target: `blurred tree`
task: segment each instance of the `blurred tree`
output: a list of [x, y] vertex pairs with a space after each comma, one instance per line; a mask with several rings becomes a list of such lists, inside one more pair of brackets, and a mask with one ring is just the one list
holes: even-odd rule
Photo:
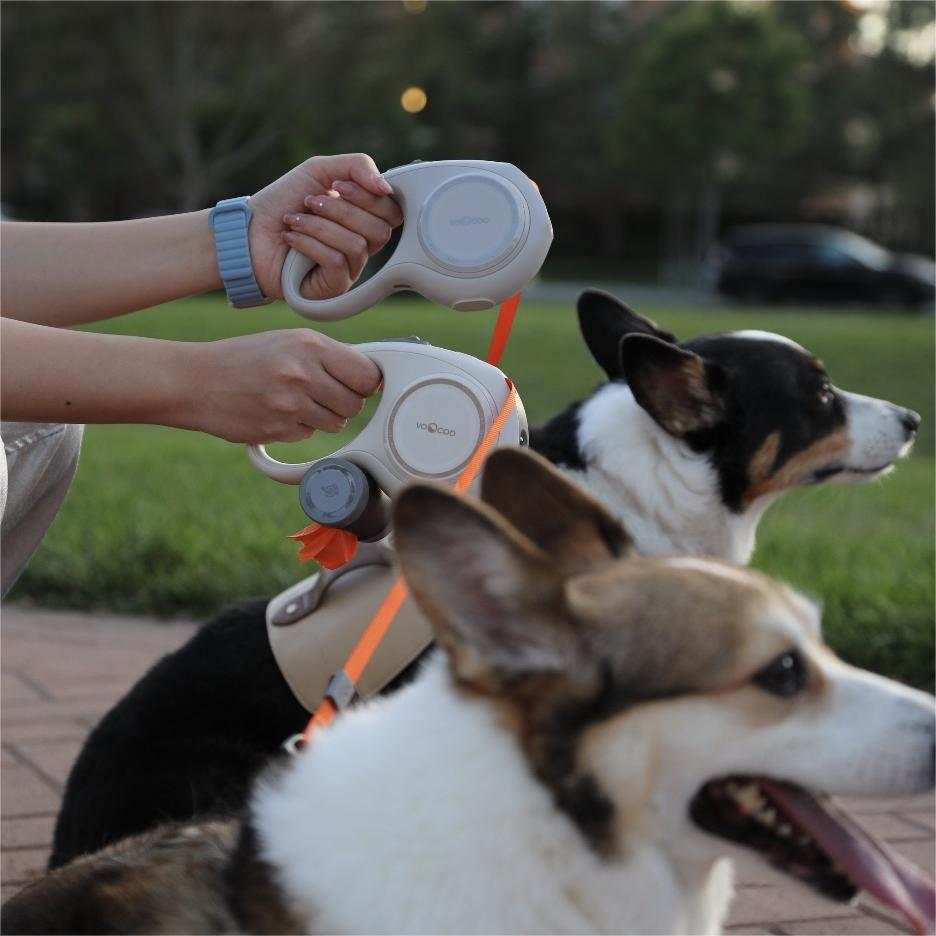
[[[316, 20], [314, 29], [308, 22], [298, 28], [315, 36], [313, 70], [298, 76], [309, 104], [293, 120], [294, 146], [339, 150], [366, 149], [387, 166], [422, 159], [461, 157], [519, 160], [527, 148], [525, 141], [534, 116], [527, 105], [530, 94], [526, 74], [534, 46], [530, 29], [536, 13], [523, 4], [496, 2], [428, 4], [411, 14], [402, 3], [364, 2], [354, 4], [352, 16], [346, 4], [308, 4], [306, 17]], [[409, 86], [421, 87], [428, 96], [427, 108], [410, 115], [400, 105], [401, 93]]]
[[[227, 194], [252, 191], [311, 152], [368, 151], [386, 168], [418, 158], [474, 157], [514, 161], [538, 181], [549, 203], [557, 233], [553, 256], [614, 258], [611, 275], [626, 275], [637, 256], [656, 263], [662, 214], [671, 267], [700, 255], [724, 220], [822, 218], [836, 191], [870, 192], [876, 207], [863, 223], [867, 232], [908, 248], [933, 250], [933, 61], [910, 49], [934, 13], [927, 0], [908, 0], [869, 10], [833, 0], [792, 3], [581, 2], [577, 3], [457, 2], [204, 2], [2, 3], [3, 200], [12, 213], [33, 218], [110, 218], [204, 206]], [[415, 114], [402, 109], [401, 94], [410, 85], [424, 89], [428, 104]]]
[[609, 137], [604, 130], [615, 113], [618, 94], [617, 75], [625, 71], [647, 29], [647, 22], [656, 20], [663, 9], [650, 4], [550, 3], [541, 11], [536, 54], [529, 80], [537, 86], [535, 150], [529, 154], [533, 173], [541, 180], [550, 202], [571, 220], [582, 220], [573, 227], [580, 253], [623, 259], [632, 249], [624, 222], [627, 204], [636, 188], [620, 171], [608, 150]]
[[882, 194], [878, 227], [881, 236], [894, 246], [933, 253], [936, 236], [936, 187], [933, 168], [936, 161], [936, 140], [933, 26], [936, 10], [931, 2], [899, 2], [888, 7], [885, 43], [879, 55], [872, 57], [865, 71], [862, 89], [862, 108], [873, 128], [864, 166], [866, 176], [880, 185]]
[[[933, 59], [924, 30], [934, 22], [934, 5], [926, 0], [904, 0], [871, 10], [832, 0], [815, 0], [809, 3], [776, 3], [777, 18], [809, 40], [811, 54], [803, 72], [813, 92], [813, 109], [806, 138], [795, 162], [768, 186], [772, 194], [796, 209], [806, 196], [836, 196], [857, 203], [850, 213], [846, 207], [843, 219], [894, 246], [933, 252], [936, 225], [934, 179]], [[922, 40], [922, 54], [912, 50]], [[827, 219], [843, 221], [842, 214]]]
[[51, 215], [71, 219], [200, 208], [236, 174], [270, 152], [288, 122], [291, 100], [282, 93], [285, 66], [275, 52], [292, 5], [245, 3], [236, 5], [236, 16], [221, 16], [213, 3], [54, 3], [10, 4], [3, 6], [4, 84], [7, 93], [4, 156], [13, 160], [4, 173], [14, 184], [4, 195], [16, 203], [22, 187]]
[[667, 215], [666, 260], [669, 278], [684, 279], [717, 235], [725, 193], [737, 193], [771, 173], [795, 155], [802, 142], [811, 103], [809, 90], [799, 74], [809, 49], [796, 32], [779, 24], [770, 6], [712, 2], [686, 5], [658, 25], [621, 81], [621, 112], [609, 128], [617, 144], [616, 163], [634, 180], [653, 189], [665, 200]]

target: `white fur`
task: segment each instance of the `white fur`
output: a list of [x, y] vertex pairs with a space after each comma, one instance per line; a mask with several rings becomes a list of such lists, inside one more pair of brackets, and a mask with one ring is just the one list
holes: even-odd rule
[[761, 341], [772, 341], [790, 346], [795, 349], [807, 354], [809, 353], [799, 344], [793, 340], [785, 336], [774, 333], [753, 329], [741, 330], [730, 333], [732, 337]]
[[906, 454], [913, 442], [908, 439], [902, 420], [902, 411], [888, 402], [854, 393], [838, 391], [845, 404], [850, 448], [843, 458], [845, 470], [835, 480], [865, 480], [869, 471], [875, 472], [888, 470], [896, 459]]
[[578, 444], [588, 464], [584, 471], [568, 471], [620, 519], [636, 543], [637, 551], [645, 555], [705, 555], [746, 565], [753, 551], [757, 524], [773, 498], [764, 497], [740, 515], [728, 510], [721, 499], [718, 476], [707, 455], [693, 452], [688, 445], [665, 432], [637, 403], [630, 388], [622, 383], [607, 383], [582, 405], [579, 416]]
[[731, 869], [710, 861], [705, 870], [686, 867], [651, 841], [632, 840], [621, 860], [602, 861], [568, 819], [554, 808], [550, 793], [531, 774], [515, 739], [488, 704], [455, 691], [440, 653], [417, 683], [392, 698], [345, 713], [333, 730], [317, 735], [314, 751], [299, 757], [285, 780], [258, 790], [252, 811], [261, 834], [263, 856], [278, 869], [279, 880], [316, 933], [711, 933], [719, 926], [731, 895]]
[[[260, 786], [251, 807], [263, 854], [311, 933], [719, 933], [731, 898], [730, 856], [759, 861], [753, 854], [703, 832], [689, 819], [688, 804], [704, 782], [728, 774], [761, 774], [840, 794], [903, 794], [932, 786], [933, 701], [930, 697], [842, 664], [817, 648], [797, 609], [780, 601], [752, 625], [789, 634], [828, 681], [820, 699], [804, 698], [790, 706], [753, 687], [642, 704], [585, 731], [579, 760], [617, 804], [618, 858], [601, 859], [530, 772], [516, 739], [490, 702], [454, 689], [441, 652], [415, 684], [394, 696], [349, 711], [279, 778]], [[757, 700], [765, 717], [751, 721], [751, 700]]]

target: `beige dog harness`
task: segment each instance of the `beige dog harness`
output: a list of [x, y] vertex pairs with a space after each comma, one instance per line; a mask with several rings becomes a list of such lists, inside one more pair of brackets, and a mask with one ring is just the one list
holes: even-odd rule
[[[278, 666], [295, 696], [310, 713], [322, 702], [334, 674], [340, 672], [344, 663], [391, 587], [397, 575], [392, 563], [392, 549], [385, 539], [377, 543], [361, 543], [353, 560], [335, 571], [323, 570], [301, 581], [269, 602], [266, 616], [269, 641]], [[408, 596], [355, 687], [348, 688], [351, 695], [355, 689], [361, 698], [368, 698], [378, 693], [417, 657], [433, 640], [433, 630]]]

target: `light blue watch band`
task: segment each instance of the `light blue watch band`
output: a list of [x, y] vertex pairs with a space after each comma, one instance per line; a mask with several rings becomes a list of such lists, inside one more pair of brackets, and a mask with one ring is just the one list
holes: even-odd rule
[[236, 308], [245, 308], [263, 304], [272, 301], [263, 296], [254, 274], [249, 249], [248, 228], [252, 215], [248, 196], [220, 200], [208, 216], [213, 231], [219, 272], [229, 301]]

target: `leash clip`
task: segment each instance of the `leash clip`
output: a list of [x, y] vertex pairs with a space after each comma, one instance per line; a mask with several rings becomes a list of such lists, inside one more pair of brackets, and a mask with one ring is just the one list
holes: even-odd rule
[[346, 708], [353, 702], [357, 695], [356, 686], [343, 668], [335, 673], [331, 678], [326, 688], [324, 695], [332, 700], [337, 710], [342, 710]]
[[298, 733], [291, 736], [284, 742], [282, 746], [286, 753], [293, 757], [297, 756], [305, 748], [306, 742], [302, 733]]
[[[357, 697], [357, 687], [343, 668], [335, 673], [331, 678], [324, 693], [324, 698], [330, 700], [334, 706], [335, 710], [340, 711], [348, 708]], [[290, 736], [282, 745], [283, 749], [291, 756], [297, 756], [308, 744], [307, 732], [299, 733]]]

